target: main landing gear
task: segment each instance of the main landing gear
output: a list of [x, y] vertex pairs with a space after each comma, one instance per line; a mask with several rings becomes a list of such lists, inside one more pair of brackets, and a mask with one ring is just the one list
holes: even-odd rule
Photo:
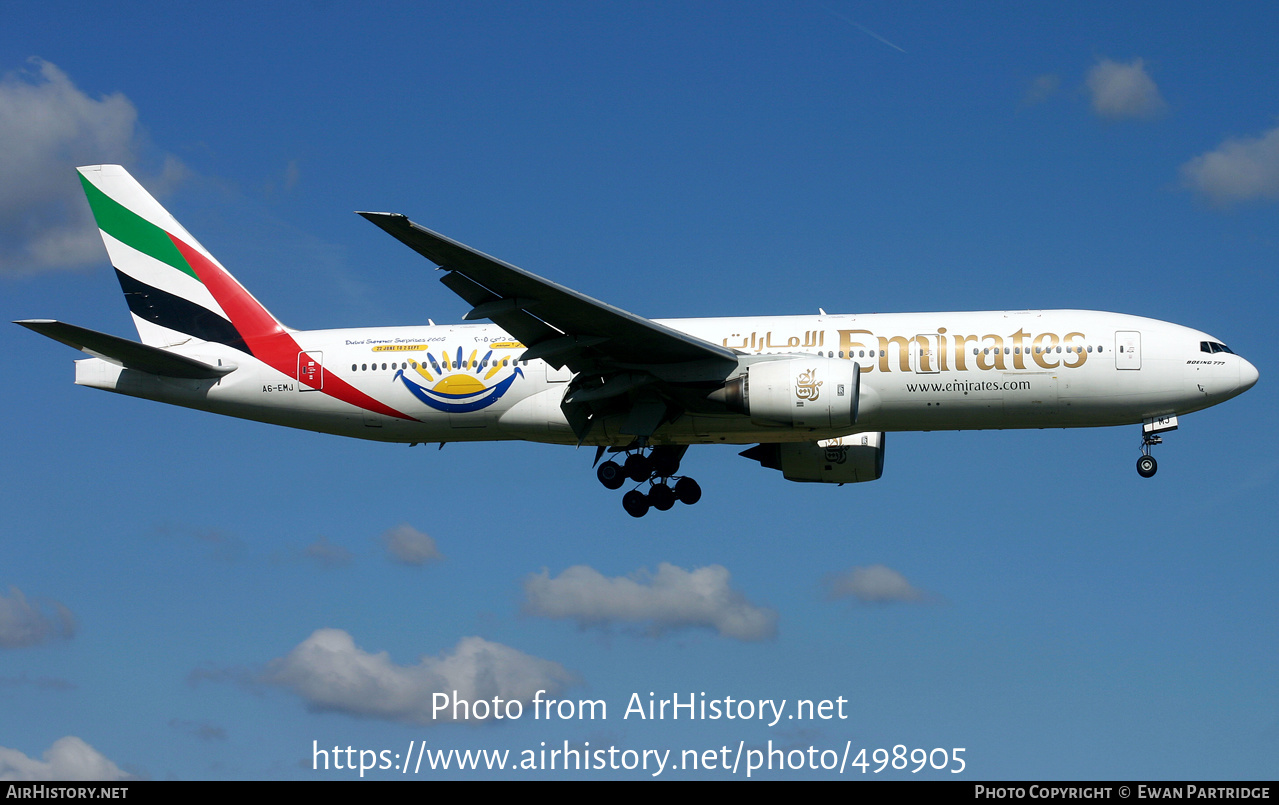
[[633, 517], [642, 517], [652, 508], [662, 511], [670, 510], [677, 501], [691, 506], [701, 498], [701, 487], [689, 476], [676, 476], [685, 447], [660, 446], [651, 449], [646, 456], [642, 447], [629, 453], [622, 464], [610, 459], [597, 467], [597, 477], [606, 488], [618, 489], [629, 480], [639, 484], [649, 483], [647, 494], [638, 488], [629, 491], [622, 497], [623, 509]]

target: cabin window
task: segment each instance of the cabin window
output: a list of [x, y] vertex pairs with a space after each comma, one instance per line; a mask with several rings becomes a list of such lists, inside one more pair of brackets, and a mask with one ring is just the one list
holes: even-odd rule
[[367, 371], [367, 364], [363, 364], [362, 366], [361, 364], [361, 371]]

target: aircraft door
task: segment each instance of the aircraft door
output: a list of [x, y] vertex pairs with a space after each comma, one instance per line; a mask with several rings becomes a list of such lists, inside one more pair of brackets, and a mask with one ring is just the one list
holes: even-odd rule
[[914, 337], [911, 342], [910, 355], [912, 371], [916, 373], [938, 373], [940, 369], [940, 334], [921, 334]]
[[311, 391], [323, 389], [324, 370], [322, 364], [322, 352], [318, 351], [309, 352], [305, 351], [298, 353], [297, 370], [298, 391]]
[[1139, 370], [1141, 366], [1141, 344], [1140, 331], [1117, 331], [1115, 335], [1115, 348], [1116, 368], [1123, 370]]

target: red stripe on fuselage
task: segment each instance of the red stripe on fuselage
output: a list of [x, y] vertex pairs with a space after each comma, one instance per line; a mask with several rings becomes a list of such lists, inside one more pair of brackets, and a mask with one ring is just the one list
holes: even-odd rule
[[353, 387], [336, 375], [329, 373], [322, 389], [318, 380], [297, 377], [297, 361], [302, 349], [277, 320], [250, 295], [227, 273], [193, 248], [169, 233], [171, 240], [227, 315], [255, 357], [278, 371], [337, 399], [366, 410], [397, 418], [414, 421], [411, 417], [392, 408]]

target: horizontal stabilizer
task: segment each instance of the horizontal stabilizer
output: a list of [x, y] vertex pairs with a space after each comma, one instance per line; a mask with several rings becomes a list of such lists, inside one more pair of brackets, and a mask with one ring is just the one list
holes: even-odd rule
[[159, 348], [54, 320], [22, 320], [15, 323], [93, 356], [126, 368], [164, 377], [192, 379], [215, 379], [234, 371], [235, 365], [215, 366]]

